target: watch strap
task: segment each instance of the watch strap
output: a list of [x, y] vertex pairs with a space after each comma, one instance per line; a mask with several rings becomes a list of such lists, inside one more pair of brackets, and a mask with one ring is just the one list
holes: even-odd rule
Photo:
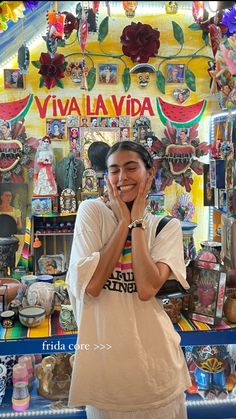
[[128, 225], [129, 229], [137, 228], [138, 227], [144, 229], [145, 229], [145, 224], [144, 219], [137, 219], [135, 220]]

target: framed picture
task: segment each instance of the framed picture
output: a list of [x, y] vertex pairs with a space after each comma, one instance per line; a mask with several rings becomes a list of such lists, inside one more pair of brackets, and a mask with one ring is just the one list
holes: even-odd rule
[[173, 98], [175, 99], [177, 103], [182, 104], [189, 98], [190, 94], [190, 90], [187, 88], [175, 88], [172, 93]]
[[209, 164], [204, 164], [203, 169], [203, 185], [204, 189], [203, 202], [204, 206], [214, 206], [215, 202], [215, 198], [214, 191], [215, 189], [211, 187], [210, 176], [210, 168]]
[[226, 167], [225, 168], [225, 188], [233, 188], [236, 183], [236, 164], [235, 160], [229, 159], [231, 160], [226, 160], [225, 163]]
[[183, 83], [184, 81], [184, 64], [167, 64], [166, 69], [166, 82], [169, 83]]
[[109, 117], [108, 126], [112, 128], [119, 127], [119, 118], [115, 117], [111, 117], [110, 119]]
[[229, 265], [230, 269], [236, 269], [236, 219], [229, 217], [225, 214], [222, 214], [221, 223], [221, 230], [222, 252], [222, 256], [224, 260], [225, 261], [223, 262], [228, 261], [227, 265]]
[[51, 140], [65, 140], [66, 138], [66, 120], [64, 119], [46, 119], [46, 131]]
[[234, 189], [227, 189], [226, 192], [226, 211], [229, 216], [233, 216], [236, 215], [236, 190]]
[[212, 325], [219, 323], [222, 320], [224, 299], [226, 283], [226, 273], [221, 271], [218, 269], [209, 269], [195, 266], [192, 268], [191, 283], [191, 293], [189, 301], [188, 316], [193, 320], [198, 321]]
[[91, 118], [87, 117], [84, 116], [80, 118], [80, 126], [83, 127], [89, 127], [90, 125], [90, 119]]
[[66, 119], [67, 127], [78, 127], [79, 125], [79, 119], [78, 115], [68, 115]]
[[6, 214], [12, 217], [16, 221], [17, 229], [17, 234], [24, 234], [26, 225], [27, 204], [28, 200], [28, 184], [0, 183], [0, 214]]
[[176, 132], [176, 133], [177, 144], [186, 144], [190, 143], [189, 132], [189, 128], [178, 128]]
[[150, 129], [147, 125], [143, 125], [143, 126], [138, 127], [137, 134], [137, 142], [143, 145], [146, 145], [146, 142]]
[[130, 127], [123, 127], [121, 128], [120, 129], [120, 141], [126, 141], [130, 140], [130, 135], [131, 135], [130, 131]]
[[38, 265], [40, 273], [40, 274], [44, 274], [55, 275], [65, 272], [66, 267], [65, 266], [65, 258], [63, 254], [57, 254], [53, 255], [45, 255], [41, 256], [38, 260]]
[[110, 118], [105, 117], [101, 117], [100, 120], [100, 124], [99, 126], [103, 128], [108, 127], [109, 127], [109, 120]]
[[103, 84], [116, 84], [118, 83], [117, 70], [117, 65], [115, 64], [102, 64], [98, 66], [99, 78], [99, 82]]
[[95, 128], [100, 126], [100, 124], [101, 118], [99, 117], [91, 117], [90, 120], [90, 127], [94, 127]]
[[102, 127], [96, 128], [91, 127], [85, 128], [81, 128], [81, 157], [85, 164], [85, 167], [88, 167], [88, 160], [87, 151], [90, 145], [91, 144], [96, 141], [101, 141], [105, 142], [111, 146], [116, 142], [120, 140], [120, 132], [119, 128], [100, 128]]
[[19, 69], [4, 69], [4, 88], [7, 89], [25, 89], [25, 76], [22, 74], [21, 74]]
[[119, 116], [119, 126], [122, 127], [130, 127], [131, 125], [131, 117], [126, 115], [122, 115], [124, 116]]
[[72, 128], [68, 128], [68, 135], [70, 146], [70, 152], [74, 152], [79, 158], [81, 148], [80, 139], [80, 128], [78, 127], [70, 127]]

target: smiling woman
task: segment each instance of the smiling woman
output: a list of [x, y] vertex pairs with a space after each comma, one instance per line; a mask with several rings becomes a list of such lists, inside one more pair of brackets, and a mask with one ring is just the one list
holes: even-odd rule
[[[109, 344], [110, 349], [103, 358], [98, 351], [77, 351], [75, 355], [69, 401], [70, 406], [87, 405], [87, 419], [103, 419], [109, 417], [122, 419], [164, 418], [163, 409], [168, 412], [168, 419], [186, 419], [183, 391], [190, 385], [189, 375], [179, 343], [180, 339], [162, 305], [155, 297], [158, 291], [168, 278], [176, 278], [184, 287], [189, 288], [185, 278], [185, 267], [183, 255], [182, 233], [178, 219], [172, 219], [156, 238], [156, 230], [161, 218], [148, 212], [146, 197], [151, 188], [154, 173], [152, 157], [142, 145], [131, 141], [116, 142], [110, 149], [106, 159], [108, 171], [107, 183], [108, 201], [101, 199], [86, 200], [80, 204], [77, 215], [69, 268], [66, 281], [80, 332], [77, 343], [83, 342], [104, 343]], [[119, 366], [114, 381], [114, 367]], [[168, 369], [163, 369], [163, 365], [168, 365]]]

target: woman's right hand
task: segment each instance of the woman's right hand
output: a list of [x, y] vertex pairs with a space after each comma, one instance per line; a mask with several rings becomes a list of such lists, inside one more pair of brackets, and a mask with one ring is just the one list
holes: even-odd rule
[[107, 207], [111, 209], [115, 216], [118, 222], [120, 221], [124, 221], [127, 223], [127, 227], [130, 224], [131, 220], [131, 214], [125, 202], [123, 202], [118, 193], [117, 186], [111, 184], [108, 178], [106, 178], [106, 182], [107, 186], [108, 194], [109, 199], [106, 202]]

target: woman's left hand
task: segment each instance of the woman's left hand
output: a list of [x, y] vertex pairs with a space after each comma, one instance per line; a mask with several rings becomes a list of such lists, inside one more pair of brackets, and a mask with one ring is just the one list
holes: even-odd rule
[[140, 184], [138, 195], [134, 201], [131, 212], [131, 221], [132, 221], [143, 218], [145, 209], [147, 205], [148, 202], [147, 197], [149, 192], [151, 188], [153, 177], [152, 175], [149, 175], [146, 180], [142, 181]]

